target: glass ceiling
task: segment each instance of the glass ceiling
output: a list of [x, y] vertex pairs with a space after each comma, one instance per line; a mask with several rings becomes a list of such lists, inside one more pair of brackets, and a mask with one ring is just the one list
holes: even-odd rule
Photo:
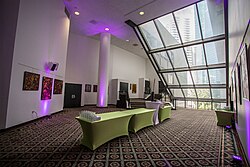
[[[208, 0], [204, 0], [160, 17], [137, 26], [138, 35], [149, 57], [152, 61], [158, 75], [162, 77], [172, 99], [184, 101], [185, 107], [195, 106], [195, 108], [201, 108], [212, 109], [220, 103], [224, 106], [226, 101], [226, 66], [224, 20], [224, 6], [223, 1]], [[183, 105], [183, 103], [175, 103], [179, 104]]]

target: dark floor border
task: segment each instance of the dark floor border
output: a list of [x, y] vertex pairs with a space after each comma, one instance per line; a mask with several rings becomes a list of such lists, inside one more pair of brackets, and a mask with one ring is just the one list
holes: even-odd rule
[[235, 138], [236, 142], [236, 145], [238, 149], [240, 155], [243, 159], [243, 166], [246, 167], [250, 167], [250, 165], [248, 161], [247, 156], [244, 150], [237, 131], [236, 129], [233, 129], [233, 134]]
[[[37, 118], [34, 119], [20, 124], [12, 126], [13, 127], [9, 127], [4, 129], [0, 129], [0, 133], [2, 133], [6, 131], [8, 131], [12, 129], [20, 127], [30, 123], [33, 123], [39, 120], [48, 118], [48, 119], [53, 115], [57, 114], [63, 111], [65, 111], [65, 109], [71, 109], [69, 108], [63, 108], [63, 110], [57, 111], [51, 114], [47, 115]], [[97, 107], [96, 104], [90, 104], [86, 105], [78, 107], [70, 107], [73, 108], [80, 108], [86, 106], [90, 106]], [[111, 104], [109, 104], [108, 107], [104, 107], [107, 108], [110, 106], [114, 106], [115, 108], [115, 105]]]
[[9, 127], [4, 129], [0, 129], [0, 133], [11, 130], [12, 129], [20, 127], [30, 123], [33, 123], [39, 120], [49, 118], [47, 119], [51, 118], [51, 116], [59, 113], [65, 110], [63, 109], [64, 110], [57, 111], [48, 115], [47, 115], [37, 118], [34, 119], [20, 124], [12, 126], [13, 127]]

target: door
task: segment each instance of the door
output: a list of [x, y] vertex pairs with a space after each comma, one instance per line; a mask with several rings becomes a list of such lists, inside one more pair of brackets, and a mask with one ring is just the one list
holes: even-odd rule
[[64, 108], [77, 107], [81, 107], [81, 100], [82, 86], [81, 84], [65, 83], [65, 87], [64, 102]]

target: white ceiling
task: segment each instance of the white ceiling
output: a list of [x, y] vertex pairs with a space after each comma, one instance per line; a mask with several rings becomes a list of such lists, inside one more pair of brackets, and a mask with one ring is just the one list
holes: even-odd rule
[[[135, 54], [146, 58], [147, 57], [143, 49], [132, 28], [125, 23], [126, 20], [132, 20], [134, 23], [139, 24], [145, 22], [149, 20], [165, 14], [200, 0], [64, 0], [65, 5], [67, 8], [71, 16], [71, 31], [80, 34], [92, 37], [96, 39], [98, 38], [100, 33], [105, 31], [104, 28], [109, 26], [112, 36], [111, 43], [116, 46], [122, 48]], [[143, 11], [146, 13], [142, 16], [138, 15], [139, 11]], [[78, 16], [74, 15], [74, 11], [79, 11], [80, 15]], [[138, 46], [133, 46], [133, 44], [138, 44]], [[125, 42], [128, 38], [129, 42]]]

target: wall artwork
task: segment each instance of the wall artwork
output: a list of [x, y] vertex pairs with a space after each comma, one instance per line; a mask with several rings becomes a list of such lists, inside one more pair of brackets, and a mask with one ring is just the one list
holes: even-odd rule
[[238, 74], [237, 72], [238, 79], [237, 77], [238, 81], [238, 93], [240, 105], [242, 105], [242, 81], [241, 77], [242, 79], [241, 72], [242, 74], [241, 70], [241, 67], [240, 60], [237, 64], [237, 70]]
[[23, 90], [33, 91], [38, 90], [39, 90], [39, 86], [40, 76], [41, 75], [33, 73], [25, 71], [24, 73], [23, 82]]
[[135, 94], [136, 92], [136, 84], [132, 84], [132, 93]]
[[233, 70], [233, 74], [234, 82], [233, 80], [235, 90], [234, 91], [234, 105], [235, 119], [235, 123], [238, 123], [238, 91], [237, 87], [238, 89], [237, 74], [237, 68], [235, 68], [234, 72]]
[[53, 94], [62, 94], [63, 85], [63, 81], [61, 80], [55, 79], [54, 82], [54, 87]]
[[43, 77], [42, 84], [41, 100], [47, 100], [51, 99], [52, 91], [52, 89], [53, 79], [48, 77]]
[[91, 92], [91, 84], [85, 84], [85, 92]]
[[242, 66], [241, 64], [242, 80], [242, 94], [243, 98], [247, 99], [248, 101], [249, 99], [249, 81], [248, 74], [249, 76], [248, 69], [247, 53], [247, 45], [245, 45], [242, 50], [240, 55], [241, 61]]
[[97, 92], [97, 85], [93, 85], [93, 92]]

